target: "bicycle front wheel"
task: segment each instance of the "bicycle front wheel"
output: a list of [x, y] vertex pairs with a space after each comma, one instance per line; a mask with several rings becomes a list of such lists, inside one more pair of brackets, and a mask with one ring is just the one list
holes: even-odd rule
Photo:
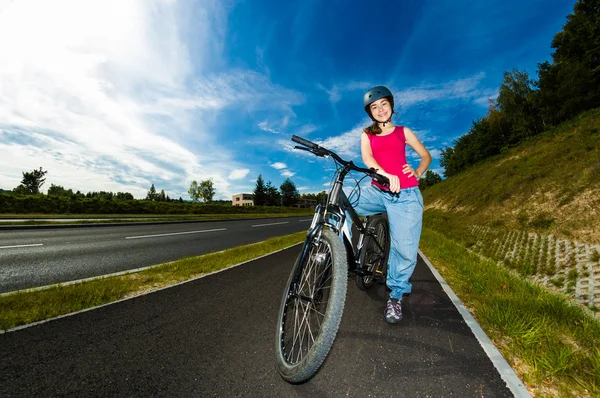
[[281, 303], [277, 322], [276, 345], [276, 356], [277, 368], [281, 376], [290, 383], [300, 383], [312, 377], [321, 366], [332, 346], [340, 324], [344, 306], [347, 286], [347, 260], [345, 248], [339, 236], [329, 230], [323, 230], [308, 243], [307, 251], [303, 249], [296, 261], [287, 283]]

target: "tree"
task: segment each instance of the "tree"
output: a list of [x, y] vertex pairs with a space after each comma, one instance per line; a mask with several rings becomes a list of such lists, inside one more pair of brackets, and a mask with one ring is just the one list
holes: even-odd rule
[[499, 109], [502, 111], [504, 118], [510, 126], [510, 135], [508, 138], [511, 145], [517, 144], [523, 139], [540, 133], [542, 129], [542, 124], [537, 107], [536, 98], [537, 93], [534, 88], [536, 83], [530, 79], [528, 73], [515, 69], [511, 72], [505, 72], [502, 84], [500, 86], [498, 98], [496, 102]]
[[154, 184], [152, 184], [150, 189], [147, 194], [146, 199], [147, 200], [153, 201], [157, 200], [158, 195], [155, 188]]
[[254, 191], [253, 190], [254, 205], [257, 206], [262, 206], [266, 204], [267, 200], [267, 193], [264, 181], [261, 174], [260, 173], [256, 181], [256, 185]]
[[134, 196], [130, 193], [126, 192], [118, 192], [115, 196], [116, 199], [121, 200], [134, 200]]
[[600, 106], [600, 49], [600, 5], [598, 0], [578, 0], [574, 6], [574, 13], [567, 15], [567, 23], [563, 26], [563, 30], [554, 36], [551, 46], [555, 51], [552, 55], [553, 63], [545, 62], [538, 65], [539, 86], [539, 106], [544, 116], [544, 120], [553, 125], [558, 124], [575, 116], [580, 112]]
[[39, 169], [35, 169], [31, 172], [23, 172], [23, 178], [21, 184], [24, 189], [20, 188], [22, 186], [16, 187], [20, 192], [18, 193], [39, 194], [40, 192], [40, 187], [44, 184], [45, 180], [44, 176], [49, 172], [47, 171], [43, 171], [41, 166]]
[[300, 195], [294, 183], [288, 178], [280, 185], [281, 198], [283, 206], [291, 206], [297, 203]]
[[203, 200], [204, 202], [208, 203], [212, 201], [215, 194], [215, 190], [212, 179], [206, 179], [208, 180], [201, 181], [201, 182], [198, 188], [199, 194], [199, 195]]
[[20, 185], [14, 188], [13, 191], [14, 194], [20, 194], [25, 195], [30, 194], [29, 190], [22, 184], [20, 184]]
[[444, 176], [447, 177], [453, 176], [459, 172], [455, 165], [455, 156], [453, 147], [446, 147], [441, 150], [441, 155], [440, 166], [444, 168]]
[[165, 192], [163, 191], [165, 190], [161, 190], [160, 194], [158, 194], [157, 201], [159, 201], [163, 202], [167, 201]]
[[265, 185], [266, 199], [265, 205], [268, 206], [279, 206], [280, 204], [280, 194], [276, 187], [273, 186], [269, 180]]
[[50, 188], [48, 190], [47, 195], [50, 196], [71, 196], [74, 194], [73, 193], [72, 189], [66, 190], [61, 186], [55, 185], [56, 184], [51, 184]]
[[426, 189], [426, 188], [438, 183], [442, 181], [442, 179], [440, 175], [430, 170], [427, 170], [425, 174], [419, 180], [419, 188], [422, 189]]
[[188, 193], [190, 197], [194, 203], [198, 201], [200, 198], [200, 194], [199, 187], [197, 181], [193, 180], [195, 181], [192, 181], [188, 190]]

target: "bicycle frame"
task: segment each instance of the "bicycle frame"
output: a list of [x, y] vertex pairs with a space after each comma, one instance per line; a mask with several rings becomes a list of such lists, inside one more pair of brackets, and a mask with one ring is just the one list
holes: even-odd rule
[[[367, 275], [367, 271], [360, 269], [358, 260], [363, 246], [363, 242], [366, 236], [373, 233], [366, 228], [369, 215], [363, 221], [352, 206], [346, 194], [342, 189], [343, 185], [343, 181], [353, 165], [351, 163], [339, 172], [335, 182], [328, 196], [327, 205], [317, 205], [309, 231], [307, 235], [307, 239], [312, 239], [326, 226], [330, 228], [341, 237], [347, 252], [349, 270], [354, 271], [362, 275]], [[352, 240], [352, 233], [351, 228], [347, 220], [348, 215], [360, 234], [355, 248]], [[383, 249], [376, 240], [375, 242], [383, 252]]]
[[[364, 283], [372, 284], [381, 262], [376, 265], [372, 261], [365, 267], [373, 241], [384, 253], [388, 243], [379, 244], [377, 228], [382, 225], [381, 220], [361, 220], [349, 199], [342, 190], [344, 179], [350, 171], [357, 171], [370, 176], [376, 181], [384, 185], [390, 183], [385, 176], [379, 175], [375, 169], [359, 168], [350, 161], [345, 161], [333, 152], [301, 137], [293, 136], [292, 140], [304, 146], [295, 148], [305, 150], [319, 157], [332, 157], [341, 168], [336, 169], [335, 181], [330, 190], [325, 203], [317, 206], [301, 252], [295, 263], [283, 296], [278, 317], [276, 355], [278, 371], [286, 381], [295, 383], [307, 380], [318, 370], [332, 345], [339, 327], [343, 311], [347, 286], [348, 270], [355, 270], [358, 287], [363, 290], [367, 288]], [[352, 241], [351, 221], [360, 233], [355, 251]], [[366, 277], [373, 276], [370, 282], [365, 282]]]

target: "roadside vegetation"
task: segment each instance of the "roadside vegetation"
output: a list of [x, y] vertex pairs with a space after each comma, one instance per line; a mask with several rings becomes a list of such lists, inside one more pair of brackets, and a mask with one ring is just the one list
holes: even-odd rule
[[526, 385], [536, 397], [600, 397], [600, 322], [589, 312], [561, 295], [553, 293], [524, 279], [495, 262], [468, 251], [465, 247], [439, 232], [425, 227], [421, 241], [421, 249], [452, 288]]
[[455, 291], [536, 397], [600, 397], [600, 211], [600, 90], [600, 72], [598, 65], [600, 54], [600, 2], [596, 0], [579, 0], [552, 42], [552, 62], [539, 62], [536, 77], [519, 70], [505, 71], [498, 97], [491, 101], [486, 115], [474, 121], [468, 132], [454, 141], [453, 145], [442, 149], [440, 165], [444, 168], [444, 179], [428, 186], [423, 191], [425, 205], [424, 226], [421, 248]]

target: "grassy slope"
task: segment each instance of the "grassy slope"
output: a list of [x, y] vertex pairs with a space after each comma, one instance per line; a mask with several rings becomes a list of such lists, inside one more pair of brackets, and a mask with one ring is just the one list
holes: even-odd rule
[[459, 174], [423, 191], [426, 208], [421, 246], [501, 351], [534, 394], [541, 397], [576, 396], [588, 397], [600, 395], [600, 324], [589, 315], [582, 312], [562, 295], [553, 295], [497, 265], [496, 261], [489, 262], [466, 250], [474, 244], [472, 234], [468, 232], [470, 225], [491, 226], [501, 230], [530, 231], [595, 245], [600, 243], [600, 163], [600, 108], [527, 141], [507, 152], [478, 164]]
[[527, 229], [552, 234], [556, 236], [592, 244], [600, 243], [600, 186], [600, 109], [596, 109], [539, 136], [531, 139], [507, 152], [476, 165], [461, 173], [423, 191], [427, 212], [436, 209], [458, 216], [469, 224], [503, 226], [512, 229]]

